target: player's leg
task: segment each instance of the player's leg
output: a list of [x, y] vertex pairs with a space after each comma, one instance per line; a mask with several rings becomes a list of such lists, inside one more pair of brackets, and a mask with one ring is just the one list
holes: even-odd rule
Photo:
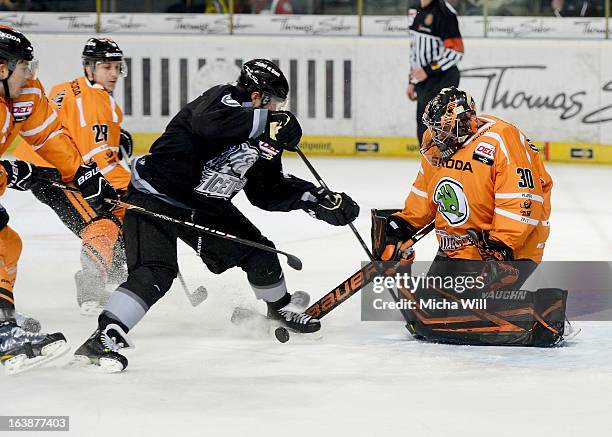
[[87, 314], [94, 310], [97, 315], [108, 300], [109, 294], [106, 290], [106, 286], [109, 282], [116, 267], [117, 253], [116, 247], [122, 246], [120, 222], [107, 218], [97, 218], [87, 224], [82, 232], [81, 269], [75, 275], [75, 280], [77, 287], [77, 301], [82, 313]]
[[425, 95], [426, 91], [425, 85], [422, 83], [416, 84], [417, 100], [416, 120], [417, 130], [417, 139], [420, 146], [424, 134], [427, 129], [422, 120], [424, 112], [426, 106], [429, 101]]
[[23, 329], [17, 323], [15, 312], [13, 289], [16, 277], [17, 265], [22, 249], [21, 239], [16, 232], [7, 225], [8, 215], [0, 205], [0, 343], [0, 360], [8, 373], [17, 373], [45, 363], [61, 355], [67, 351], [66, 340], [62, 333], [47, 334], [30, 332]]
[[[238, 266], [247, 274], [247, 278], [257, 298], [265, 301], [268, 307], [268, 316], [279, 319], [290, 328], [302, 332], [314, 332], [320, 329], [320, 322], [303, 313], [304, 308], [299, 307], [288, 292], [284, 276], [277, 255], [213, 236], [201, 235], [189, 230], [181, 230], [181, 239], [196, 250], [211, 272], [218, 274], [232, 267]], [[210, 210], [198, 212], [194, 217], [197, 223], [256, 242], [269, 246], [274, 247], [273, 243], [262, 235], [260, 231], [232, 204], [224, 205], [222, 215]]]
[[[151, 306], [155, 304], [170, 288], [178, 270], [176, 248], [177, 233], [176, 225], [129, 211], [125, 215], [123, 227], [128, 271], [128, 277], [111, 295], [109, 300], [98, 319], [98, 327], [89, 339], [75, 352], [75, 356], [79, 361], [98, 365], [109, 371], [122, 371], [127, 365], [127, 360], [117, 352], [119, 348], [129, 345], [127, 334], [144, 316]], [[177, 215], [176, 209], [153, 197], [136, 192], [129, 195], [126, 201], [150, 210], [170, 215]]]
[[117, 240], [118, 231], [113, 228], [112, 222], [109, 227], [106, 219], [100, 221], [97, 213], [90, 207], [81, 194], [64, 190], [39, 181], [32, 185], [31, 191], [38, 200], [47, 205], [54, 211], [67, 228], [71, 230], [76, 236], [83, 239], [81, 254], [81, 260], [82, 268], [75, 275], [75, 279], [77, 294], [77, 304], [85, 314], [89, 313], [98, 314], [100, 304], [103, 305], [108, 296], [104, 289], [108, 255], [104, 247], [109, 245], [108, 240]]
[[[545, 289], [534, 291], [521, 290], [522, 286], [537, 267], [536, 263], [530, 260], [520, 260], [507, 262], [518, 270], [517, 281], [503, 286], [494, 278], [490, 276], [487, 264], [480, 260], [451, 259], [439, 252], [426, 275], [427, 282], [408, 297], [418, 303], [415, 311], [407, 310], [402, 312], [407, 322], [407, 327], [414, 336], [428, 341], [467, 344], [551, 346], [562, 338], [563, 328], [566, 292], [556, 289]], [[437, 302], [438, 307], [423, 309], [427, 302]]]
[[31, 190], [34, 196], [40, 201], [51, 208], [70, 231], [80, 238], [82, 231], [89, 222], [94, 219], [97, 215], [79, 193], [73, 193], [51, 185], [47, 183], [39, 182], [32, 185]]

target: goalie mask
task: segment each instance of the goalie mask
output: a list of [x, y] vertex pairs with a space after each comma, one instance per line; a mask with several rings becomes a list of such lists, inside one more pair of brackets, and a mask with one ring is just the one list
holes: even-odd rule
[[428, 131], [429, 139], [424, 134], [423, 143], [420, 150], [422, 155], [434, 166], [438, 165], [440, 161], [445, 162], [449, 160], [458, 149], [462, 147], [464, 142], [477, 130], [476, 104], [468, 92], [453, 87], [444, 89], [429, 102], [425, 109], [422, 120]]

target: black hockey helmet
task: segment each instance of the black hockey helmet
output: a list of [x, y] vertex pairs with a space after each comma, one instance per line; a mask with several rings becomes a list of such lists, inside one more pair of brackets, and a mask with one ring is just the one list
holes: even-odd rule
[[33, 54], [33, 47], [31, 43], [25, 35], [13, 28], [6, 26], [0, 26], [0, 58], [5, 59], [9, 64], [9, 70], [14, 70], [15, 65], [19, 60], [31, 61], [34, 59]]
[[85, 44], [82, 54], [83, 67], [89, 64], [93, 72], [97, 63], [113, 62], [117, 61], [121, 62], [120, 69], [120, 76], [123, 77], [127, 76], [127, 66], [123, 60], [123, 53], [115, 41], [109, 38], [89, 38]]
[[[446, 162], [460, 148], [470, 135], [477, 131], [476, 105], [470, 94], [455, 87], [443, 88], [427, 105], [422, 118], [424, 125], [428, 128], [428, 132], [424, 135], [421, 153], [432, 162], [436, 158]], [[431, 138], [426, 138], [428, 133]]]
[[289, 85], [283, 73], [278, 66], [268, 59], [253, 59], [243, 64], [240, 75], [238, 79], [238, 84], [246, 89], [250, 93], [258, 90], [262, 95], [262, 105], [266, 105], [273, 100], [277, 100], [277, 106], [282, 106], [285, 102], [289, 93]]
[[9, 26], [0, 26], [0, 59], [7, 62], [9, 73], [8, 77], [2, 81], [6, 98], [11, 98], [7, 81], [15, 69], [18, 62], [23, 61], [28, 62], [28, 67], [31, 72], [33, 77], [35, 77], [38, 69], [38, 64], [33, 55], [33, 47], [31, 43], [25, 35], [19, 31]]

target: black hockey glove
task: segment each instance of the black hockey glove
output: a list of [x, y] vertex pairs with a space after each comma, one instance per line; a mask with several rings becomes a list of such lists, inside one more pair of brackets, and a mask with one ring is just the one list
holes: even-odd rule
[[25, 161], [17, 160], [13, 161], [3, 160], [1, 162], [7, 174], [7, 187], [21, 191], [29, 190], [34, 183], [41, 180], [48, 182], [61, 182], [61, 176], [58, 170], [54, 168], [40, 167]]
[[467, 232], [472, 242], [477, 249], [484, 262], [481, 274], [484, 277], [488, 290], [495, 290], [512, 285], [518, 278], [519, 274], [519, 270], [510, 263], [514, 258], [512, 249], [500, 241], [490, 239], [488, 232], [484, 231], [479, 232], [474, 229], [468, 229]]
[[302, 134], [302, 129], [296, 117], [290, 111], [270, 111], [268, 115], [268, 124], [261, 140], [278, 149], [283, 149], [291, 151], [295, 151], [295, 147], [299, 144]]
[[384, 261], [399, 261], [402, 265], [406, 265], [414, 260], [415, 254], [413, 247], [404, 243], [416, 234], [417, 230], [406, 221], [400, 217], [391, 215], [387, 219], [385, 230], [384, 246], [380, 258]]
[[8, 213], [5, 208], [1, 205], [0, 206], [0, 231], [4, 229], [7, 225], [9, 221], [9, 217]]
[[324, 188], [320, 187], [313, 191], [305, 193], [306, 198], [303, 202], [302, 208], [312, 216], [335, 226], [342, 226], [352, 222], [357, 218], [360, 209], [357, 203], [352, 200], [346, 193], [327, 192]]
[[105, 202], [105, 199], [109, 199], [118, 200], [118, 195], [115, 190], [103, 176], [94, 161], [89, 164], [83, 165], [77, 170], [73, 181], [84, 197], [95, 211], [101, 215], [105, 215], [114, 209], [115, 205]]
[[118, 156], [120, 160], [123, 159], [123, 151], [127, 152], [128, 158], [131, 158], [133, 153], [133, 140], [131, 134], [127, 131], [121, 128], [120, 131], [119, 147]]

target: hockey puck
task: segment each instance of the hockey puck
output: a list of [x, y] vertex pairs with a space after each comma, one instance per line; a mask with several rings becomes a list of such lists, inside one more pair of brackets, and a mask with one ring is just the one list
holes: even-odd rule
[[194, 294], [198, 294], [201, 296], [201, 300], [203, 301], [207, 299], [208, 295], [208, 293], [207, 289], [203, 286], [198, 286], [196, 289]]
[[290, 335], [286, 328], [282, 327], [277, 327], [274, 332], [274, 334], [277, 340], [282, 343], [286, 343], [290, 339]]

